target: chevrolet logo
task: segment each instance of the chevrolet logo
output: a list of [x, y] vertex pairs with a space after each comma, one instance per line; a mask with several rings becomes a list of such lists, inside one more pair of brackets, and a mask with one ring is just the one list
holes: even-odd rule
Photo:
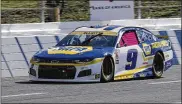
[[57, 60], [52, 60], [51, 63], [59, 63], [59, 61]]

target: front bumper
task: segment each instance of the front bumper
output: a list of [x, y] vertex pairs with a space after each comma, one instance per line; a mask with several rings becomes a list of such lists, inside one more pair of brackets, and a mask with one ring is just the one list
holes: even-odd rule
[[[55, 64], [47, 63], [49, 64], [37, 63], [31, 63], [31, 65], [29, 73], [29, 77], [31, 81], [41, 81], [58, 82], [99, 82], [100, 80], [101, 67], [102, 63], [102, 61], [104, 60], [100, 59], [96, 61], [97, 60], [92, 60], [96, 62], [91, 62], [90, 64], [86, 63], [87, 64], [64, 64]], [[50, 67], [52, 66], [61, 67], [65, 66], [69, 67], [70, 66], [75, 68], [75, 71], [64, 73], [64, 68], [60, 69], [60, 71], [63, 71], [59, 73], [59, 69], [50, 69], [48, 68], [44, 69], [40, 69], [42, 66], [47, 67], [45, 66]], [[47, 71], [46, 75], [41, 75], [44, 74], [45, 71]], [[31, 70], [33, 70], [34, 74], [33, 75]], [[55, 71], [58, 70], [57, 72]], [[53, 71], [55, 72], [52, 72]]]

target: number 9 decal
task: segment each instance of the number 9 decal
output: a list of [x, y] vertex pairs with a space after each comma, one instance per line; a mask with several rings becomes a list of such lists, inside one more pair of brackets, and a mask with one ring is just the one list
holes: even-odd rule
[[138, 53], [137, 49], [130, 49], [129, 51], [128, 49], [127, 58], [127, 62], [130, 63], [126, 65], [125, 68], [126, 70], [130, 70], [135, 68], [136, 66], [136, 64]]

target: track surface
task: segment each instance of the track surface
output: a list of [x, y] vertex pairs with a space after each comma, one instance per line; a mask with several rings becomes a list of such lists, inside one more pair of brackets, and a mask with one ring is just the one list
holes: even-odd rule
[[37, 83], [33, 83], [28, 81], [28, 77], [18, 77], [13, 80], [14, 79], [6, 78], [2, 78], [2, 103], [181, 103], [181, 66], [177, 65], [179, 66], [174, 66], [167, 71], [163, 74], [163, 78], [157, 79], [141, 79], [135, 80], [121, 81], [106, 83], [44, 83]]

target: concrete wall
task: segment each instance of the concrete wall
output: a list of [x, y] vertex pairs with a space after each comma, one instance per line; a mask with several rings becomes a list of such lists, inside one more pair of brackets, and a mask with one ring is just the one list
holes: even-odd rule
[[113, 25], [132, 26], [137, 26], [144, 27], [151, 30], [162, 30], [177, 29], [181, 29], [181, 18], [165, 18], [163, 19], [135, 19], [121, 20], [103, 21], [88, 21], [70, 22], [55, 22], [45, 23], [41, 23], [15, 24], [3, 24], [1, 25], [2, 31], [2, 36], [19, 36], [26, 35], [24, 36], [31, 35], [49, 35], [49, 34], [53, 35], [57, 35], [61, 33], [68, 33], [74, 30], [75, 28], [83, 26], [100, 25], [106, 25], [108, 24]]

